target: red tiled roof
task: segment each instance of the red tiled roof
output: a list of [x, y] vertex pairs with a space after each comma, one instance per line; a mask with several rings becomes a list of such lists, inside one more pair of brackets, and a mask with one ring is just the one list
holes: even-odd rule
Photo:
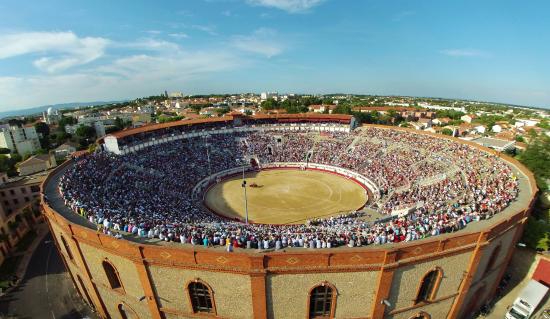
[[532, 279], [533, 279], [542, 283], [548, 286], [550, 286], [550, 260], [542, 258], [541, 258], [534, 273], [533, 274]]
[[388, 111], [392, 110], [399, 111], [415, 111], [418, 109], [413, 107], [391, 106], [358, 106], [353, 108], [354, 111], [359, 111], [363, 110], [368, 111]]

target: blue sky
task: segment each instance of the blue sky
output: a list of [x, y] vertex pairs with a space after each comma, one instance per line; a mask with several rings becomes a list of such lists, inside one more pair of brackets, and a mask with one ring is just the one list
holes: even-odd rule
[[272, 91], [304, 93], [332, 93], [385, 94], [477, 99], [536, 106], [550, 107], [550, 1], [474, 0], [470, 1], [378, 0], [261, 0], [95, 1], [19, 1], [3, 0], [0, 4], [0, 111], [56, 103], [133, 98], [167, 91], [180, 91], [187, 94]]

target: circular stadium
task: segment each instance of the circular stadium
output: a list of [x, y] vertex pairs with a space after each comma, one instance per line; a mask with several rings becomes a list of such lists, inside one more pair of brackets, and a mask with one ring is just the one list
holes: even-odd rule
[[395, 127], [357, 126], [354, 118], [346, 115], [290, 114], [246, 116], [239, 115], [152, 125], [114, 133], [101, 140], [97, 151], [68, 160], [51, 174], [43, 185], [43, 207], [63, 258], [82, 297], [104, 318], [192, 318], [196, 317], [249, 318], [469, 318], [497, 288], [534, 201], [537, 190], [531, 173], [514, 159], [467, 141]]

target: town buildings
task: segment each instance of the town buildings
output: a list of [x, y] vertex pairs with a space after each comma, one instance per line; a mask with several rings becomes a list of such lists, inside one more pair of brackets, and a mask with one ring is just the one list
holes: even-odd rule
[[39, 218], [39, 214], [34, 214], [38, 209], [38, 200], [41, 184], [47, 176], [46, 171], [35, 175], [23, 177], [8, 178], [7, 173], [0, 173], [0, 264], [11, 254], [20, 240], [32, 227], [35, 221]]
[[4, 125], [0, 127], [0, 147], [4, 148], [8, 148], [13, 153], [17, 153], [22, 156], [28, 155], [33, 153], [40, 149], [40, 144], [39, 137], [33, 125], [27, 126], [16, 126]]

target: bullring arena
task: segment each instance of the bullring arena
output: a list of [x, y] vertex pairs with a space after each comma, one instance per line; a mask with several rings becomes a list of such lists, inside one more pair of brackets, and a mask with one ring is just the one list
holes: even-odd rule
[[[352, 211], [363, 207], [367, 201], [367, 192], [361, 184], [338, 175], [316, 170], [284, 169], [274, 169], [246, 174], [245, 179], [249, 184], [258, 186], [248, 188], [247, 199], [247, 206], [250, 222], [266, 224], [281, 224], [304, 223], [309, 219], [329, 217], [339, 213]], [[241, 176], [234, 176], [214, 185], [205, 195], [205, 203], [212, 211], [229, 218], [246, 219], [245, 213], [246, 209], [243, 198], [242, 181]]]
[[[510, 259], [537, 192], [532, 174], [514, 159], [466, 141], [394, 127], [370, 126], [357, 127], [353, 116], [298, 114], [282, 115], [232, 116], [158, 124], [117, 132], [99, 141], [99, 151], [67, 161], [50, 174], [43, 185], [42, 205], [59, 250], [81, 297], [105, 318], [469, 318], [494, 293]], [[248, 224], [243, 218], [244, 192], [250, 207]], [[271, 194], [257, 194], [272, 187]], [[292, 176], [268, 176], [283, 172]]]

